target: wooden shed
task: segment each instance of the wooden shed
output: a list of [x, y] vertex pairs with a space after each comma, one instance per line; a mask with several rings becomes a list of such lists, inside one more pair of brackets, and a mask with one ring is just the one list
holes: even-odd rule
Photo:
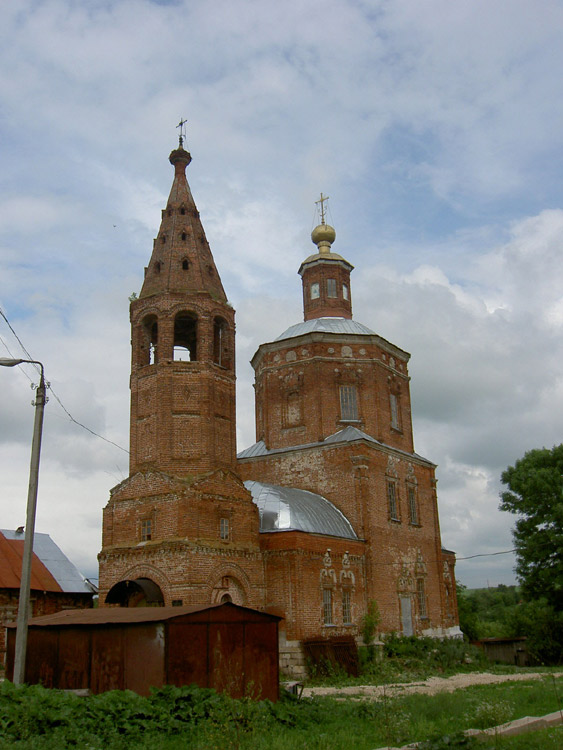
[[[278, 627], [279, 617], [226, 602], [222, 604], [203, 606], [119, 608], [103, 608], [80, 611], [66, 611], [30, 620], [29, 627], [25, 677], [27, 683], [65, 689], [89, 689], [93, 694], [115, 689], [130, 689], [142, 695], [148, 695], [150, 687], [195, 684], [227, 693], [233, 697], [277, 700], [279, 675], [278, 656]], [[7, 679], [12, 679], [16, 631], [15, 626], [9, 626], [8, 639]]]

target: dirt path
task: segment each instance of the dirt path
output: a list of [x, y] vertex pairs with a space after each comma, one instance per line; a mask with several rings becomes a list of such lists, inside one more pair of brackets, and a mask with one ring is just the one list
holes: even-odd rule
[[412, 693], [423, 693], [431, 695], [441, 692], [452, 692], [458, 689], [475, 685], [492, 684], [513, 681], [540, 679], [552, 674], [556, 677], [562, 676], [563, 672], [556, 672], [552, 673], [524, 673], [500, 675], [488, 673], [478, 673], [458, 674], [447, 678], [431, 677], [424, 681], [409, 683], [399, 683], [375, 686], [364, 686], [358, 685], [335, 688], [331, 687], [312, 687], [303, 689], [303, 696], [320, 696], [329, 695], [347, 697], [357, 697], [378, 698], [386, 695], [390, 697]]

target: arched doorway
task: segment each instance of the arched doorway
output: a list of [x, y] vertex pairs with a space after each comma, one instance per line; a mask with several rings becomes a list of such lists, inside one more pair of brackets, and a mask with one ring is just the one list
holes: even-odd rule
[[153, 580], [146, 578], [137, 578], [139, 579], [121, 581], [113, 586], [108, 593], [105, 600], [105, 604], [117, 604], [122, 607], [164, 606], [164, 598], [160, 588]]

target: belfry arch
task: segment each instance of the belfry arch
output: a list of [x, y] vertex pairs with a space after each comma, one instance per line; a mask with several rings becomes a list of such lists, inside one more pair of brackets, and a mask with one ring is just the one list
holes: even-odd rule
[[164, 606], [164, 597], [160, 588], [154, 581], [148, 578], [140, 578], [121, 581], [114, 585], [109, 591], [105, 599], [105, 604], [111, 604], [123, 607]]
[[157, 314], [151, 313], [143, 318], [139, 325], [137, 324], [133, 339], [133, 355], [134, 366], [143, 367], [152, 364], [156, 364], [158, 360], [158, 334], [159, 330]]
[[213, 320], [213, 362], [218, 365], [229, 370], [232, 366], [231, 345], [230, 339], [231, 334], [226, 320], [220, 316], [215, 316]]
[[181, 312], [176, 315], [174, 322], [174, 360], [195, 361], [197, 357], [198, 322], [198, 318], [196, 314], [192, 312]]

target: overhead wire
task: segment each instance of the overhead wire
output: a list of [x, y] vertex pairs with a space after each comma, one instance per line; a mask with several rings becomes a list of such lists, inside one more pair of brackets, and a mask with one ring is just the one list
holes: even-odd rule
[[[64, 405], [59, 397], [53, 389], [51, 383], [46, 383], [47, 387], [50, 392], [69, 419], [73, 423], [85, 430], [91, 434], [116, 447], [129, 455], [129, 451], [113, 441], [96, 432], [76, 419], [74, 417]], [[0, 315], [4, 320], [12, 333], [18, 342], [22, 350], [26, 355], [29, 360], [33, 360], [33, 357], [24, 345], [17, 333], [4, 312], [0, 307]], [[5, 341], [0, 336], [0, 340], [12, 358], [15, 358]], [[40, 367], [32, 362], [33, 365], [38, 372], [40, 372]], [[31, 383], [31, 379], [23, 367], [23, 371]]]

